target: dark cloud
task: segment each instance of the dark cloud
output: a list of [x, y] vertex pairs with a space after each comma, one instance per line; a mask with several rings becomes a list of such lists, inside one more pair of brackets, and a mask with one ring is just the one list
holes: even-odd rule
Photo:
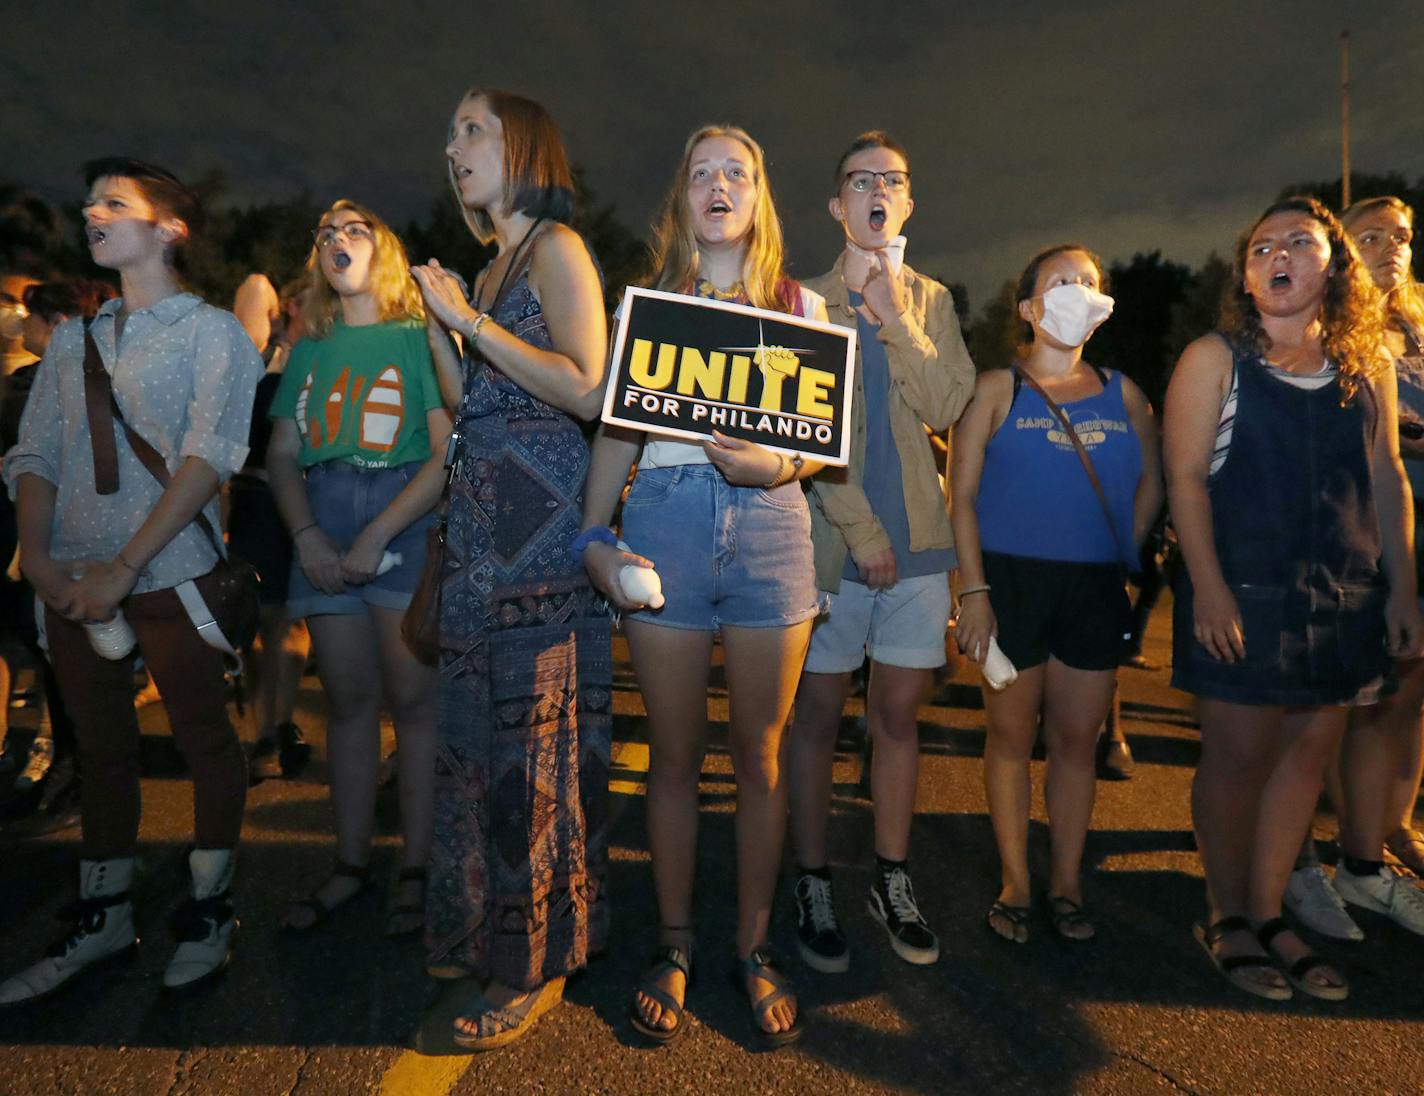
[[1424, 113], [1417, 109], [1424, 9], [1416, 0], [1380, 0], [1367, 6], [1308, 0], [1288, 4], [1207, 0], [1191, 5], [1093, 2], [973, 4], [847, 2], [715, 5], [456, 3], [99, 4], [10, 5], [0, 37], [6, 175], [55, 195], [73, 196], [79, 160], [121, 149], [194, 173], [221, 167], [237, 200], [277, 199], [306, 188], [322, 201], [344, 194], [362, 197], [402, 221], [441, 197], [443, 130], [456, 99], [470, 85], [508, 86], [539, 97], [555, 112], [590, 183], [636, 229], [647, 223], [688, 131], [705, 121], [734, 120], [766, 145], [797, 269], [805, 274], [827, 266], [839, 243], [823, 208], [835, 155], [857, 131], [878, 126], [898, 133], [914, 154], [917, 213], [910, 226], [912, 263], [970, 286], [977, 304], [1041, 245], [1074, 237], [1115, 258], [1155, 248], [1191, 264], [1219, 249], [1287, 182], [1338, 175], [1338, 35], [1346, 18], [1352, 29], [1354, 161], [1356, 169], [1424, 176]]

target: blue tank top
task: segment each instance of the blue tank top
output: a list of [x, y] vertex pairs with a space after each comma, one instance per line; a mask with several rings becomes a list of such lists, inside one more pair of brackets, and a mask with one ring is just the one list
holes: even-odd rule
[[1098, 370], [1105, 380], [1102, 392], [1060, 405], [1092, 460], [1118, 531], [1116, 540], [1076, 450], [1053, 411], [1031, 386], [1019, 382], [1006, 419], [987, 444], [976, 506], [982, 549], [999, 553], [1068, 562], [1121, 562], [1134, 569], [1138, 566], [1132, 534], [1133, 502], [1142, 470], [1141, 446], [1124, 407], [1121, 374]]
[[[1396, 371], [1398, 382], [1398, 399], [1401, 416], [1424, 420], [1424, 346], [1419, 335], [1405, 328], [1405, 354], [1396, 360]], [[1406, 456], [1404, 464], [1415, 500], [1424, 499], [1424, 459]], [[1420, 545], [1416, 545], [1416, 550], [1423, 550]]]

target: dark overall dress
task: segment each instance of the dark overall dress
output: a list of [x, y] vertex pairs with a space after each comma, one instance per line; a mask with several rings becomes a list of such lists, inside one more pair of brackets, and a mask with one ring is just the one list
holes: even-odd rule
[[1344, 407], [1338, 379], [1311, 391], [1274, 376], [1257, 351], [1230, 341], [1237, 387], [1237, 408], [1226, 462], [1208, 478], [1215, 546], [1223, 575], [1240, 609], [1246, 658], [1230, 663], [1214, 659], [1193, 636], [1193, 589], [1185, 570], [1175, 592], [1173, 686], [1195, 694], [1242, 704], [1316, 706], [1372, 703], [1379, 697], [1390, 661], [1386, 651], [1384, 613], [1387, 588], [1381, 569], [1381, 539], [1375, 507], [1371, 459], [1379, 411], [1372, 390], [1363, 383]]

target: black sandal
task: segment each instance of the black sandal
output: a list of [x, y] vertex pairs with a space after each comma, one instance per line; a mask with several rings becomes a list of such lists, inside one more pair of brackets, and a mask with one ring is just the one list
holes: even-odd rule
[[[1096, 928], [1080, 904], [1064, 896], [1050, 898], [1049, 911], [1051, 922], [1056, 934], [1061, 940], [1075, 944], [1085, 944], [1096, 940]], [[1086, 936], [1073, 935], [1067, 930], [1079, 926], [1085, 926], [1092, 931]]]
[[1193, 934], [1217, 970], [1233, 986], [1260, 998], [1277, 1001], [1289, 1000], [1293, 995], [1289, 985], [1273, 986], [1239, 975], [1246, 971], [1263, 969], [1276, 970], [1276, 964], [1264, 956], [1240, 955], [1221, 957], [1213, 950], [1223, 937], [1232, 932], [1255, 933], [1245, 916], [1235, 915], [1226, 917], [1210, 925], [1199, 922], [1193, 925]]
[[[985, 917], [985, 924], [988, 930], [998, 938], [1008, 943], [1022, 945], [1028, 943], [1030, 907], [1012, 906], [996, 900], [991, 906]], [[996, 916], [1008, 922], [1013, 930], [1023, 927], [1026, 936], [1021, 940], [1012, 932], [1007, 936], [994, 926]]]
[[[1283, 932], [1292, 932], [1292, 928], [1283, 918], [1277, 917], [1265, 922], [1255, 931], [1261, 946], [1277, 959], [1282, 973], [1295, 989], [1309, 996], [1328, 1001], [1343, 1001], [1349, 996], [1349, 987], [1343, 975], [1325, 956], [1314, 953], [1305, 955], [1288, 966], [1284, 965], [1285, 961], [1271, 947], [1271, 942]], [[1324, 985], [1312, 982], [1306, 977], [1311, 971], [1327, 968], [1339, 977], [1341, 985]]]
[[[402, 884], [409, 882], [420, 882], [420, 899], [415, 902], [395, 902], [387, 909], [384, 933], [387, 938], [396, 938], [408, 936], [421, 932], [424, 926], [426, 880], [428, 875], [427, 869], [424, 865], [403, 868], [396, 877], [395, 886], [397, 891]], [[414, 924], [406, 928], [393, 927], [393, 922], [403, 917], [414, 917], [419, 919]]]
[[289, 907], [308, 910], [313, 914], [313, 921], [305, 925], [295, 925], [287, 917], [281, 928], [284, 933], [302, 935], [315, 931], [335, 912], [348, 906], [368, 891], [371, 887], [369, 866], [359, 866], [338, 860], [334, 864], [330, 878], [341, 877], [356, 879], [360, 884], [349, 896], [331, 905], [321, 902], [315, 895], [292, 902]]
[[[796, 1017], [791, 1027], [782, 1031], [773, 1032], [766, 1029], [765, 1021], [771, 1008], [781, 1001], [796, 996], [769, 947], [764, 945], [755, 948], [747, 958], [734, 963], [731, 974], [734, 986], [749, 1002], [751, 1011], [749, 1017], [754, 1037], [767, 1048], [778, 1048], [797, 1041], [804, 1032], [804, 1015], [798, 1004]], [[747, 983], [749, 977], [755, 977], [770, 983], [773, 989], [752, 1001]]]
[[[641, 1036], [659, 1045], [665, 1045], [673, 1041], [685, 1029], [684, 1016], [686, 994], [691, 988], [693, 979], [690, 955], [677, 946], [665, 945], [654, 949], [649, 965], [638, 984], [634, 998], [629, 1004], [628, 1017], [631, 1025]], [[648, 1023], [637, 1000], [636, 993], [640, 993], [656, 1002], [665, 1016], [671, 1014], [675, 1021], [670, 1029]], [[684, 1001], [680, 1002], [658, 984], [658, 979], [669, 970], [680, 971], [684, 978]]]

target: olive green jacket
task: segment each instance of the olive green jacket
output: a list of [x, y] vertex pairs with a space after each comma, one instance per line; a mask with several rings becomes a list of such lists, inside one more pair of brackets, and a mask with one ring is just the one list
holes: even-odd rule
[[[890, 379], [888, 402], [891, 429], [901, 461], [905, 504], [909, 522], [911, 551], [953, 547], [953, 536], [930, 443], [922, 423], [941, 433], [956, 421], [975, 390], [975, 370], [963, 340], [951, 295], [944, 286], [904, 265], [899, 273], [910, 304], [902, 314], [883, 323], [876, 336], [886, 349]], [[858, 345], [852, 406], [852, 436], [848, 468], [827, 468], [812, 478], [809, 487], [817, 588], [838, 592], [847, 551], [858, 561], [891, 547], [889, 539], [862, 487], [867, 432], [860, 355]], [[858, 325], [843, 275], [844, 252], [830, 272], [803, 284], [825, 298], [829, 321], [852, 329]]]

